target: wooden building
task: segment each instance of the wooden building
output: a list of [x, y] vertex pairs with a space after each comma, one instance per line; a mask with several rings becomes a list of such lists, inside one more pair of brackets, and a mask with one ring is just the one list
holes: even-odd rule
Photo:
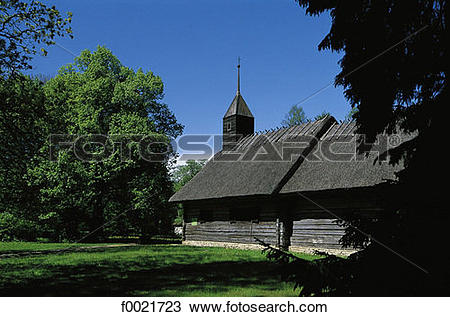
[[249, 248], [258, 246], [254, 237], [281, 248], [306, 252], [321, 250], [333, 253], [349, 253], [353, 250], [343, 249], [339, 242], [346, 228], [339, 226], [336, 220], [351, 213], [361, 213], [368, 217], [376, 218], [377, 214], [384, 211], [383, 202], [392, 190], [389, 181], [395, 179], [395, 172], [401, 169], [401, 164], [394, 167], [385, 162], [374, 162], [380, 152], [384, 152], [389, 145], [381, 139], [372, 149], [369, 155], [357, 154], [356, 148], [358, 143], [355, 123], [338, 123], [331, 115], [317, 121], [254, 134], [254, 117], [240, 93], [238, 80], [238, 91], [223, 119], [223, 150], [216, 154], [195, 177], [171, 198], [171, 202], [182, 203], [184, 208], [183, 243], [193, 245], [224, 246]]

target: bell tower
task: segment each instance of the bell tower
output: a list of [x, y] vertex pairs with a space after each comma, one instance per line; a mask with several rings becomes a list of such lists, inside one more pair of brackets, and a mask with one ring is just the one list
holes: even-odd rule
[[223, 119], [223, 150], [231, 150], [240, 139], [245, 136], [254, 133], [254, 118], [251, 112], [243, 98], [240, 92], [240, 59], [239, 57], [237, 68], [237, 92]]

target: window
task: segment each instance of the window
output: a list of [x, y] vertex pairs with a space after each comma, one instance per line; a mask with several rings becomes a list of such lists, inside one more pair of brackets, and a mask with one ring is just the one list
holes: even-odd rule
[[227, 122], [226, 125], [226, 130], [227, 132], [231, 131], [232, 127], [231, 129], [231, 122]]

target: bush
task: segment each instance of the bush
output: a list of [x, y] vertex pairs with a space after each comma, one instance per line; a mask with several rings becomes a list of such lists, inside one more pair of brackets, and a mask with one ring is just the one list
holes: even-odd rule
[[38, 233], [38, 226], [35, 222], [18, 217], [11, 213], [7, 212], [2, 212], [0, 215], [0, 241], [12, 241], [16, 240], [27, 241], [36, 241]]

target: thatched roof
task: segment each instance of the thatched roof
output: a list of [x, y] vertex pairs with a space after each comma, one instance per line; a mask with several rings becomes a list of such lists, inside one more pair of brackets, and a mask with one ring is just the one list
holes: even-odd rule
[[[379, 164], [374, 164], [374, 155], [367, 157], [358, 157], [352, 160], [336, 161], [329, 149], [335, 153], [355, 153], [355, 123], [338, 124], [333, 117], [329, 116], [321, 120], [300, 125], [259, 134], [255, 133], [242, 139], [231, 152], [218, 152], [191, 181], [171, 197], [170, 201], [175, 202], [232, 197], [283, 194], [305, 191], [312, 191], [372, 186], [395, 178], [395, 173], [401, 166], [393, 167], [386, 162]], [[289, 153], [294, 146], [296, 155], [289, 158]], [[318, 149], [326, 149], [323, 153]]]
[[[336, 123], [322, 136], [319, 142], [280, 191], [280, 193], [287, 193], [339, 189], [347, 189], [361, 187], [368, 187], [392, 181], [396, 179], [395, 173], [404, 168], [402, 162], [395, 166], [389, 164], [388, 157], [382, 160], [377, 159], [378, 156], [394, 145], [389, 145], [389, 136], [379, 136], [379, 145], [374, 145], [369, 153], [365, 153], [357, 154], [358, 137], [355, 133], [356, 128], [356, 124], [353, 122], [340, 124]], [[401, 134], [397, 134], [398, 142], [404, 142], [408, 140], [413, 136]], [[349, 154], [341, 157], [334, 153], [340, 154], [347, 153]]]
[[[219, 152], [206, 164], [198, 174], [172, 197], [171, 201], [181, 201], [255, 195], [268, 195], [274, 192], [287, 174], [295, 164], [297, 160], [283, 160], [276, 156], [274, 149], [280, 150], [283, 141], [290, 140], [301, 142], [303, 137], [304, 144], [308, 145], [311, 137], [317, 137], [324, 133], [333, 122], [331, 117], [326, 119], [289, 128], [284, 128], [262, 134], [254, 134], [243, 138], [231, 152]], [[227, 160], [232, 154], [236, 156], [244, 154], [239, 160]], [[269, 154], [260, 154], [264, 148]]]

